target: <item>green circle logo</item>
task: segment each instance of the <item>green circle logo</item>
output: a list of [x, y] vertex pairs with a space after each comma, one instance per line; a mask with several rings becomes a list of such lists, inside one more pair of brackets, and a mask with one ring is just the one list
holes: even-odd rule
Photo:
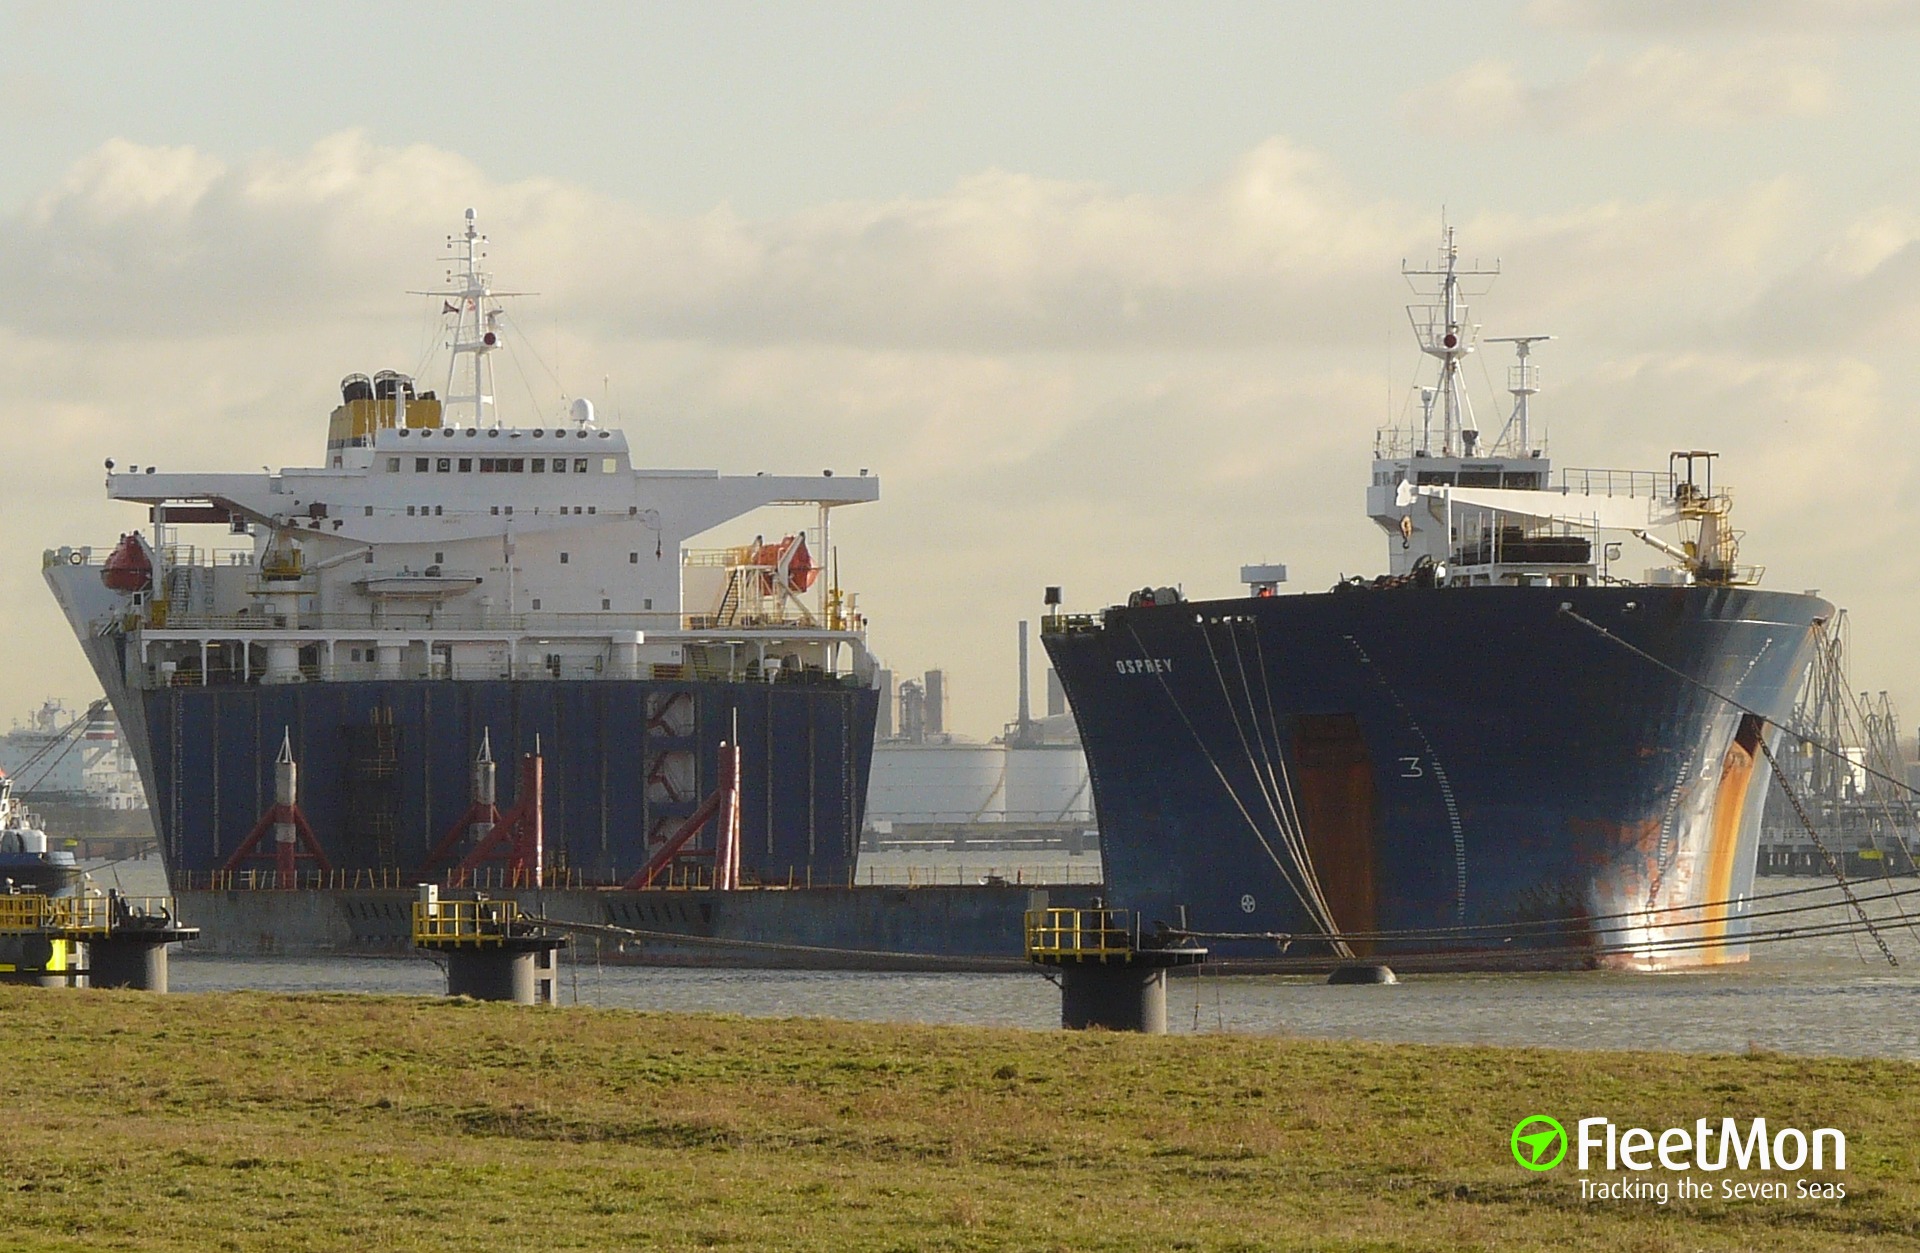
[[1543, 1115], [1532, 1115], [1514, 1126], [1510, 1140], [1510, 1148], [1517, 1163], [1527, 1170], [1541, 1172], [1554, 1168], [1565, 1156], [1568, 1145], [1567, 1135], [1562, 1125], [1552, 1117]]

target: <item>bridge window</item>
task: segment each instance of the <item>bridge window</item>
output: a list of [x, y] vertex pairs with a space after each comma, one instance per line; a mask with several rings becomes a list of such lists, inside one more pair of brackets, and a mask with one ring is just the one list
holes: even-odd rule
[[473, 459], [464, 457], [458, 460], [458, 466], [459, 472], [464, 473], [472, 472], [473, 466]]
[[400, 471], [400, 457], [388, 457], [386, 464], [386, 468], [389, 473], [395, 473]]
[[567, 473], [567, 460], [564, 458], [553, 458], [553, 473]]
[[437, 458], [436, 465], [436, 472], [443, 473], [451, 472], [452, 466], [451, 458]]
[[573, 469], [575, 473], [587, 473], [587, 458], [575, 458]]
[[546, 458], [535, 458], [531, 460], [531, 465], [530, 469], [532, 473], [541, 473], [545, 471], [546, 462]]
[[566, 552], [560, 552], [560, 564], [568, 564], [570, 560], [570, 554]]
[[415, 458], [415, 462], [414, 471], [422, 473], [427, 472], [429, 468], [430, 458], [424, 457]]

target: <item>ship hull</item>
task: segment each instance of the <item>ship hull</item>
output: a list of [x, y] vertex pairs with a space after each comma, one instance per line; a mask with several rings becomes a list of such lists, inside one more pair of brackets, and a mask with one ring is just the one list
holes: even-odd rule
[[1520, 588], [1360, 590], [1110, 610], [1100, 621], [1054, 619], [1044, 642], [1066, 689], [1089, 759], [1110, 899], [1155, 921], [1216, 934], [1208, 943], [1225, 960], [1277, 964], [1342, 952], [1326, 939], [1328, 917], [1354, 954], [1451, 967], [1681, 967], [1745, 959], [1748, 927], [1743, 903], [1749, 894], [1769, 772], [1762, 742], [1787, 715], [1811, 654], [1815, 624], [1833, 611], [1819, 598], [1741, 588]]
[[[138, 758], [174, 886], [189, 887], [225, 865], [274, 802], [274, 762], [285, 738], [299, 767], [298, 804], [332, 866], [341, 874], [415, 872], [472, 803], [472, 764], [484, 738], [497, 764], [497, 802], [502, 811], [515, 801], [515, 760], [537, 749], [543, 758], [543, 821], [548, 868], [583, 882], [618, 882], [638, 869], [717, 784], [720, 744], [738, 737], [741, 749], [741, 872], [757, 882], [847, 882], [856, 856], [876, 712], [876, 692], [843, 684], [520, 680], [490, 681], [372, 681], [253, 686], [178, 686], [126, 693], [132, 709], [115, 704]], [[712, 848], [711, 827], [688, 848]], [[264, 856], [246, 865], [270, 872], [273, 862]]]

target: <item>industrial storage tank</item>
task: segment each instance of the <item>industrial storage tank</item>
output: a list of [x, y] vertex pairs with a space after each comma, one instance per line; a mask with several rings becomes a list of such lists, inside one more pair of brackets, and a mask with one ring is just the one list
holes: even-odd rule
[[869, 823], [920, 824], [1000, 823], [1007, 817], [1007, 749], [997, 743], [876, 743], [869, 780], [867, 818]]
[[1089, 823], [1093, 818], [1090, 782], [1084, 755], [1078, 743], [1010, 747], [1006, 758], [1005, 819], [1011, 823]]

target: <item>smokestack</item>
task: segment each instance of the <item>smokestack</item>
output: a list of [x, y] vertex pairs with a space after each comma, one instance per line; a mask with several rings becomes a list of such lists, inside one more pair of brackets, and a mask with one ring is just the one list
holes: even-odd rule
[[1018, 632], [1019, 649], [1018, 653], [1019, 665], [1018, 669], [1019, 679], [1017, 723], [1023, 733], [1032, 723], [1029, 698], [1029, 622], [1021, 619]]
[[929, 670], [924, 674], [925, 696], [925, 729], [928, 734], [945, 734], [946, 684], [944, 670]]

